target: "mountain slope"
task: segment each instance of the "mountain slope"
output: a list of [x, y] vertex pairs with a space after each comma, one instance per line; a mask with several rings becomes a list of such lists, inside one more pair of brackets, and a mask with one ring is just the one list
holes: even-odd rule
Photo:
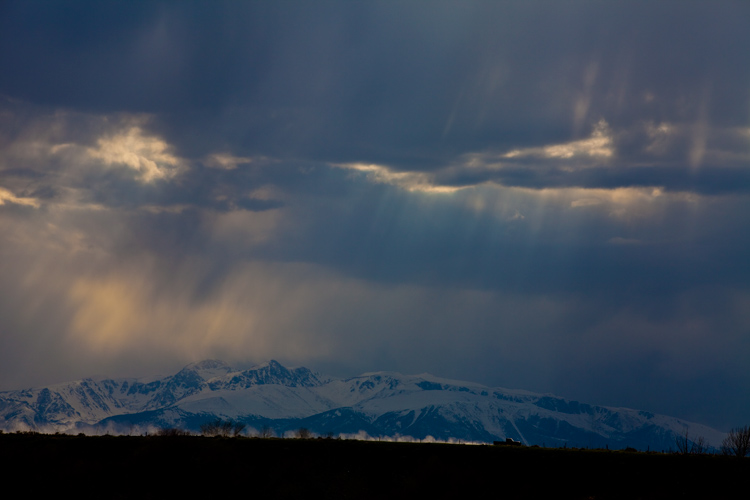
[[84, 380], [35, 389], [0, 392], [0, 427], [9, 430], [27, 428], [49, 431], [105, 427], [113, 432], [130, 432], [134, 429], [178, 426], [197, 431], [202, 423], [217, 418], [232, 419], [256, 428], [268, 426], [278, 434], [304, 427], [320, 434], [354, 434], [363, 432], [376, 437], [409, 436], [420, 440], [430, 436], [437, 439], [489, 442], [509, 438], [531, 445], [623, 448], [629, 446], [641, 449], [667, 450], [673, 446], [675, 438], [689, 429], [690, 436], [703, 436], [712, 446], [718, 446], [724, 434], [702, 425], [637, 410], [598, 406], [525, 391], [486, 387], [480, 384], [442, 379], [426, 374], [412, 376], [386, 372], [369, 373], [346, 379], [322, 377], [306, 368], [289, 369], [274, 361], [243, 370], [236, 370], [221, 361], [208, 360], [189, 365], [174, 375], [150, 381], [127, 379]]

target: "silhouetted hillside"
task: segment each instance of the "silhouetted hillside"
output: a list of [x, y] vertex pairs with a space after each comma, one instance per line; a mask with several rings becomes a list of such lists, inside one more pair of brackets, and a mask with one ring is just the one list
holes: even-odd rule
[[4, 456], [13, 459], [5, 468], [6, 486], [16, 485], [38, 497], [71, 493], [77, 497], [116, 498], [215, 498], [229, 493], [258, 498], [470, 498], [474, 497], [604, 499], [726, 498], [742, 491], [750, 470], [750, 460], [713, 456], [681, 456], [665, 454], [516, 447], [352, 441], [327, 439], [275, 439], [183, 437], [84, 437], [31, 434], [1, 434], [0, 445]]

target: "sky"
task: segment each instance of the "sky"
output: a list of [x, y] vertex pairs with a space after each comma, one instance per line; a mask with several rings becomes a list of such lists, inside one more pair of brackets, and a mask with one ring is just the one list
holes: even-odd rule
[[66, 2], [0, 1], [0, 391], [39, 386], [91, 376], [138, 376], [173, 373], [189, 362], [213, 357], [241, 366], [272, 359], [342, 377], [383, 370], [434, 375], [557, 395], [596, 404], [637, 408], [684, 418], [724, 430], [750, 422], [750, 4], [744, 1], [496, 2], [486, 1]]

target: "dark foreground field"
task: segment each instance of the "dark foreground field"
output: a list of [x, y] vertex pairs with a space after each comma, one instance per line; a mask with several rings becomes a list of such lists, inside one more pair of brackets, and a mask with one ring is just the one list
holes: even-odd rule
[[711, 456], [689, 456], [620, 452], [484, 446], [324, 440], [176, 437], [84, 437], [23, 434], [0, 434], [0, 450], [5, 464], [1, 473], [6, 493], [17, 488], [38, 499], [44, 495], [107, 498], [219, 498], [229, 496], [239, 498], [567, 498], [594, 499], [625, 498], [725, 498], [746, 497], [750, 460]]

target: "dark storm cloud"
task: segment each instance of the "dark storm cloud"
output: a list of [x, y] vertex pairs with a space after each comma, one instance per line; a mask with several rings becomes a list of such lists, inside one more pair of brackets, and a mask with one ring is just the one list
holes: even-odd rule
[[[0, 3], [0, 340], [0, 380], [21, 383], [90, 375], [85, 369], [136, 376], [133, 361], [164, 372], [196, 357], [267, 358], [337, 367], [347, 375], [366, 370], [424, 371], [693, 417], [724, 427], [748, 422], [748, 406], [734, 401], [747, 385], [749, 281], [750, 93], [750, 6], [745, 2], [104, 2], [26, 2]], [[21, 373], [34, 364], [51, 367], [43, 374]]]
[[126, 110], [159, 113], [170, 140], [186, 151], [230, 143], [243, 149], [235, 153], [320, 158], [335, 161], [369, 161], [420, 170], [468, 151], [556, 143], [587, 134], [592, 124], [604, 116], [617, 129], [646, 119], [681, 123], [705, 119], [716, 125], [747, 125], [749, 71], [739, 62], [746, 59], [750, 45], [743, 21], [749, 14], [747, 4], [726, 2], [719, 5], [629, 2], [621, 4], [578, 2], [557, 4], [527, 2], [515, 4], [433, 2], [429, 4], [353, 3], [294, 4], [256, 3], [153, 3], [145, 4], [79, 3], [72, 6], [21, 2], [6, 4], [0, 58], [2, 92], [31, 100], [101, 111]]
[[[267, 247], [268, 255], [291, 260], [310, 259], [377, 281], [410, 281], [428, 284], [450, 283], [472, 287], [533, 292], [594, 292], [640, 302], [653, 300], [655, 295], [674, 293], [689, 287], [715, 282], [746, 288], [750, 270], [742, 255], [750, 249], [750, 237], [735, 230], [748, 223], [748, 200], [740, 198], [717, 201], [714, 207], [686, 217], [697, 208], [689, 202], [673, 201], [658, 209], [657, 220], [643, 220], [635, 228], [631, 217], [612, 218], [610, 206], [573, 207], [555, 204], [535, 215], [534, 201], [514, 200], [506, 217], [490, 211], [478, 213], [461, 201], [462, 195], [454, 195], [453, 202], [405, 193], [391, 187], [376, 187], [354, 189], [350, 199], [330, 205], [317, 205], [300, 230], [280, 236], [279, 244]], [[535, 221], [517, 219], [512, 214], [517, 208]], [[487, 197], [511, 197], [507, 193]], [[732, 240], [731, 248], [724, 242]]]

